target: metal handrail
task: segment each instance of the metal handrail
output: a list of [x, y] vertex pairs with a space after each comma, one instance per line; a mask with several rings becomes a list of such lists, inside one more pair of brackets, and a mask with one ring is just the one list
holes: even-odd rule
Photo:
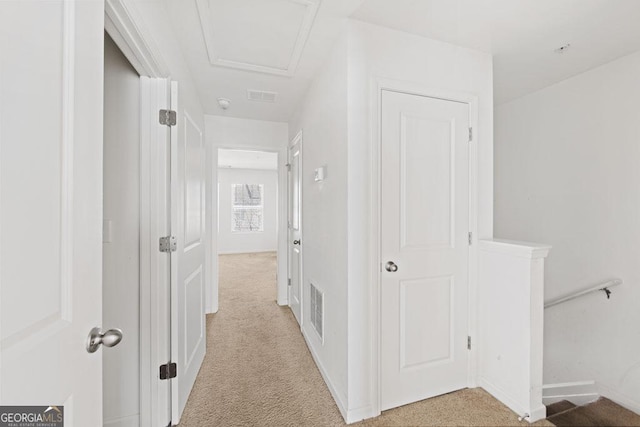
[[589, 294], [600, 291], [604, 292], [608, 300], [612, 292], [609, 288], [615, 286], [619, 285], [623, 283], [621, 279], [614, 279], [609, 281], [585, 290], [563, 297], [553, 300], [544, 304], [545, 309], [580, 297]]

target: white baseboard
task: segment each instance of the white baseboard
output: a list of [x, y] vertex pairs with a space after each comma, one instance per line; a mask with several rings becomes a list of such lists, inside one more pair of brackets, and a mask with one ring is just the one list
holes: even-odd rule
[[343, 398], [338, 392], [327, 373], [317, 354], [315, 349], [311, 343], [306, 332], [304, 328], [301, 328], [302, 334], [309, 349], [313, 359], [317, 366], [320, 373], [332, 396], [338, 407], [338, 408], [346, 423], [349, 423], [348, 418], [348, 413], [346, 403]]
[[248, 254], [259, 254], [275, 252], [277, 253], [277, 249], [267, 249], [265, 250], [261, 250], [249, 251], [245, 250], [237, 251], [218, 251], [218, 255], [227, 255]]
[[114, 419], [104, 420], [103, 427], [138, 427], [140, 423], [139, 414], [130, 416], [124, 417]]
[[543, 386], [543, 402], [548, 405], [559, 401], [566, 400], [578, 406], [582, 406], [595, 401], [600, 397], [595, 381], [591, 380], [586, 381], [581, 381], [552, 384], [547, 384]]
[[375, 413], [371, 404], [363, 407], [352, 409], [347, 411], [346, 423], [350, 424], [362, 421], [363, 420], [372, 418], [376, 417], [380, 415], [379, 413]]
[[632, 397], [619, 392], [601, 383], [596, 383], [597, 387], [601, 396], [605, 397], [618, 404], [633, 412], [640, 414], [640, 402], [637, 397]]
[[546, 407], [542, 403], [539, 407], [533, 408], [526, 408], [515, 400], [510, 394], [480, 375], [478, 378], [478, 385], [490, 394], [508, 407], [517, 414], [517, 416], [523, 417], [528, 413], [527, 421], [531, 423], [537, 421], [546, 417]]

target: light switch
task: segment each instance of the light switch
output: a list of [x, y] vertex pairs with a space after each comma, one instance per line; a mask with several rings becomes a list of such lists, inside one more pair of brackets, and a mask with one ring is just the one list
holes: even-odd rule
[[321, 166], [323, 167], [316, 168], [314, 172], [314, 178], [315, 182], [320, 182], [324, 180], [326, 175], [326, 166]]

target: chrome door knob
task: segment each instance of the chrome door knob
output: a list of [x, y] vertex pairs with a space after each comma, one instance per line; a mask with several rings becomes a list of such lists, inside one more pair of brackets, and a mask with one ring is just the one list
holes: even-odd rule
[[300, 240], [294, 240], [293, 243], [294, 245], [298, 245], [300, 244]]
[[392, 261], [388, 261], [385, 266], [385, 269], [389, 272], [395, 272], [398, 270], [398, 266]]
[[89, 353], [93, 353], [97, 351], [101, 345], [108, 347], [113, 347], [120, 343], [123, 337], [122, 330], [118, 329], [111, 329], [103, 333], [100, 328], [96, 327], [90, 331], [87, 340], [86, 348]]

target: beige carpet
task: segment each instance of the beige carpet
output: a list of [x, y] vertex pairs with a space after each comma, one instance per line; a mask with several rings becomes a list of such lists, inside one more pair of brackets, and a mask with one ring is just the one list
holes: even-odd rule
[[[344, 426], [344, 422], [307, 348], [298, 326], [289, 309], [277, 306], [275, 281], [276, 261], [275, 253], [220, 255], [220, 308], [218, 313], [207, 316], [207, 354], [182, 417], [180, 427], [211, 426]], [[525, 422], [518, 423], [516, 415], [480, 388], [456, 392], [384, 412], [380, 417], [355, 424], [363, 426], [506, 426], [529, 425]], [[554, 425], [544, 421], [535, 425]]]

